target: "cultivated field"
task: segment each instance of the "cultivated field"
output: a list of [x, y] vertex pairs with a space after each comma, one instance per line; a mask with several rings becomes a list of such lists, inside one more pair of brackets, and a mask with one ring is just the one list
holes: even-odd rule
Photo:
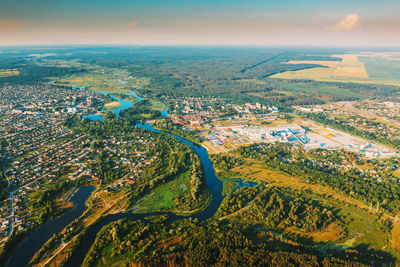
[[286, 63], [289, 64], [316, 64], [321, 65], [327, 67], [318, 67], [310, 69], [305, 69], [297, 71], [289, 71], [284, 73], [280, 73], [283, 75], [286, 74], [290, 76], [291, 75], [295, 75], [301, 77], [305, 79], [309, 79], [310, 75], [313, 74], [315, 78], [319, 78], [332, 77], [337, 67], [340, 63], [339, 61], [290, 61]]
[[368, 56], [359, 57], [360, 61], [364, 64], [367, 70], [370, 77], [377, 79], [400, 79], [400, 58], [391, 57], [385, 56], [386, 57]]
[[271, 78], [288, 79], [300, 79], [321, 81], [340, 82], [366, 83], [373, 84], [400, 85], [400, 53], [361, 53], [359, 54], [354, 54], [332, 55], [332, 57], [341, 58], [341, 62], [335, 61], [290, 61], [286, 64], [318, 64], [326, 67], [319, 67], [294, 71], [288, 71], [270, 76]]
[[335, 55], [331, 57], [335, 57], [342, 58], [342, 60], [336, 68], [333, 74], [334, 77], [340, 77], [359, 78], [367, 78], [369, 77], [366, 69], [363, 63], [360, 62], [357, 55], [352, 55], [354, 54], [346, 55]]
[[19, 73], [20, 72], [16, 69], [3, 69], [1, 70], [0, 71], [0, 77], [5, 77], [9, 76], [18, 75]]

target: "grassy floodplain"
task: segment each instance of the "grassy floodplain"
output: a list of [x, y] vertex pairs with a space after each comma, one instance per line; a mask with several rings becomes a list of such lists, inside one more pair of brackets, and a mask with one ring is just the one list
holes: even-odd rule
[[80, 87], [88, 87], [88, 90], [105, 92], [112, 93], [127, 93], [131, 92], [133, 88], [142, 87], [149, 84], [149, 78], [134, 77], [130, 76], [126, 70], [113, 68], [106, 68], [94, 67], [87, 72], [83, 74], [73, 75], [58, 79], [52, 81], [53, 84], [60, 85]]
[[104, 107], [105, 107], [106, 110], [113, 110], [119, 108], [121, 105], [121, 103], [117, 101], [113, 101], [113, 102], [106, 103]]
[[136, 213], [143, 213], [165, 211], [169, 211], [180, 214], [183, 213], [187, 214], [203, 208], [208, 203], [208, 199], [203, 199], [206, 201], [197, 203], [197, 207], [192, 210], [186, 210], [181, 207], [176, 201], [177, 198], [186, 198], [188, 194], [190, 194], [190, 171], [185, 171], [180, 173], [177, 177], [170, 181], [157, 187], [153, 190], [147, 195], [141, 199], [131, 208], [129, 210]]

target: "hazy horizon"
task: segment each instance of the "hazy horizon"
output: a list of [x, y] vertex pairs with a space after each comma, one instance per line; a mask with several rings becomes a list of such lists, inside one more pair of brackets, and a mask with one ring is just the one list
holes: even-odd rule
[[84, 2], [73, 0], [67, 2], [43, 0], [33, 2], [25, 0], [5, 0], [0, 11], [0, 46], [31, 45], [117, 45], [167, 46], [174, 45], [249, 46], [312, 46], [333, 47], [337, 46], [400, 47], [400, 3], [393, 0], [374, 1], [344, 0], [322, 2], [313, 0], [299, 3], [293, 0], [273, 1], [250, 0], [245, 2], [234, 0], [207, 1], [198, 2], [175, 0], [166, 2], [161, 0], [139, 1], [120, 0], [111, 2], [103, 0], [99, 1], [89, 0]]
[[195, 48], [197, 47], [202, 48], [266, 48], [311, 49], [342, 49], [351, 51], [354, 50], [360, 51], [365, 50], [365, 52], [378, 50], [397, 52], [394, 50], [400, 50], [400, 45], [396, 46], [392, 45], [370, 45], [372, 46], [364, 45], [320, 45], [316, 46], [308, 45], [290, 45], [286, 44], [278, 45], [280, 44], [274, 45], [262, 44], [258, 45], [242, 44], [235, 45], [233, 44], [125, 44], [121, 43], [109, 44], [95, 43], [91, 44], [87, 43], [65, 44], [37, 44], [33, 43], [31, 44], [0, 45], [0, 48], [4, 49], [13, 48], [42, 49], [83, 48], [87, 47], [94, 48], [99, 47], [110, 48], [114, 47], [123, 48], [168, 48], [168, 47], [172, 48], [176, 47]]

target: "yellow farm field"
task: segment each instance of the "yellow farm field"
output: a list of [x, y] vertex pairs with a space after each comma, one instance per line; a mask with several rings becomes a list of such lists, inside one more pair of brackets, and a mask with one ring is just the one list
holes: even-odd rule
[[360, 62], [359, 57], [374, 56], [378, 56], [393, 60], [400, 60], [400, 54], [390, 53], [383, 54], [381, 53], [362, 53], [359, 54], [332, 55], [332, 58], [341, 58], [341, 61], [305, 61], [301, 60], [297, 61], [289, 61], [285, 64], [316, 64], [326, 66], [326, 68], [318, 67], [294, 71], [288, 71], [270, 76], [270, 78], [287, 79], [301, 79], [334, 82], [348, 82], [357, 83], [380, 84], [400, 86], [400, 80], [392, 79], [386, 79], [370, 78], [367, 70], [364, 64]]
[[323, 79], [327, 77], [332, 77], [334, 72], [339, 64], [341, 62], [335, 61], [290, 61], [286, 63], [289, 64], [316, 64], [328, 67], [329, 68], [320, 67], [316, 67], [314, 68], [295, 71], [289, 71], [271, 76], [274, 78], [294, 79], [294, 77], [296, 77], [295, 79], [310, 79], [311, 76], [313, 80], [314, 79]]
[[0, 77], [5, 77], [9, 76], [18, 75], [19, 73], [19, 71], [15, 69], [3, 69], [1, 70], [0, 71]]
[[359, 62], [358, 55], [351, 54], [347, 54], [345, 55], [334, 55], [331, 57], [335, 57], [342, 58], [342, 60], [335, 70], [333, 74], [333, 76], [338, 77], [361, 78], [367, 78], [369, 77], [366, 69], [363, 63]]

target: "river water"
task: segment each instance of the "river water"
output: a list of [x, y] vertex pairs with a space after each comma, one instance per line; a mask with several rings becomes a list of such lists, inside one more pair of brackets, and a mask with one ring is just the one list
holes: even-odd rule
[[[212, 197], [211, 201], [205, 209], [195, 214], [188, 216], [181, 216], [168, 212], [158, 212], [137, 214], [128, 212], [124, 213], [109, 215], [103, 218], [89, 229], [85, 237], [72, 255], [68, 262], [63, 265], [73, 267], [81, 265], [85, 257], [101, 228], [106, 225], [117, 220], [126, 218], [131, 219], [143, 219], [148, 216], [155, 215], [168, 215], [168, 222], [173, 222], [180, 219], [195, 218], [199, 219], [201, 221], [211, 218], [215, 213], [219, 207], [224, 197], [222, 193], [223, 191], [223, 183], [216, 177], [214, 168], [207, 151], [204, 147], [196, 145], [192, 142], [178, 136], [172, 134], [171, 135], [187, 145], [193, 148], [199, 157], [203, 166], [207, 185], [211, 193]], [[137, 124], [138, 127], [157, 133], [161, 133], [162, 132], [150, 126], [147, 122], [146, 124]]]
[[95, 187], [91, 186], [85, 186], [87, 187], [82, 187], [72, 196], [70, 201], [74, 203], [74, 208], [70, 210], [64, 215], [54, 219], [50, 220], [31, 233], [29, 235], [17, 248], [13, 253], [8, 263], [8, 266], [27, 266], [30, 260], [39, 249], [43, 246], [45, 242], [53, 236], [53, 234], [56, 234], [60, 232], [69, 224], [77, 218], [81, 216], [87, 208], [86, 204], [86, 200], [89, 198]]
[[[194, 149], [201, 161], [204, 170], [206, 182], [212, 197], [208, 206], [203, 210], [195, 214], [188, 216], [181, 216], [168, 212], [158, 212], [137, 214], [129, 212], [109, 215], [105, 216], [93, 225], [85, 234], [85, 236], [68, 261], [63, 265], [76, 267], [81, 265], [85, 256], [93, 243], [98, 233], [102, 227], [110, 223], [124, 218], [133, 219], [143, 219], [148, 216], [155, 215], [168, 215], [168, 221], [173, 222], [180, 219], [196, 218], [202, 221], [211, 218], [215, 213], [219, 207], [223, 199], [223, 183], [216, 177], [213, 165], [205, 148], [174, 134], [169, 134]], [[85, 203], [91, 193], [95, 189], [92, 187], [81, 187], [78, 191], [71, 199], [75, 204], [75, 208], [59, 218], [50, 221], [33, 232], [28, 237], [16, 250], [11, 257], [8, 266], [26, 266], [31, 258], [52, 235], [61, 231], [67, 225], [75, 219], [82, 215], [86, 208]], [[113, 97], [115, 99], [121, 102], [121, 107], [112, 111], [118, 115], [121, 110], [128, 108], [144, 99], [137, 96], [133, 90], [132, 95], [139, 98], [137, 102], [126, 101]], [[156, 133], [161, 133], [161, 131], [155, 129], [148, 123], [142, 124], [138, 123], [137, 127]], [[102, 115], [90, 115], [85, 117], [92, 120], [103, 120]], [[168, 117], [168, 109], [166, 109], [163, 115]]]
[[[112, 93], [105, 92], [99, 91], [94, 91], [96, 92], [105, 95], [109, 95], [115, 100], [119, 102], [120, 102], [120, 106], [112, 111], [119, 116], [119, 115], [121, 111], [131, 107], [132, 106], [143, 100], [144, 100], [144, 98], [136, 94], [137, 93], [133, 90], [129, 93], [123, 93], [123, 94], [132, 96], [138, 99], [134, 101], [123, 100], [119, 98], [112, 95], [111, 96]], [[83, 116], [83, 118], [93, 120], [98, 120], [103, 121], [103, 117], [101, 115], [97, 114], [89, 114], [91, 115], [87, 115]], [[160, 112], [162, 116], [169, 116], [168, 107], [166, 106], [164, 110]], [[75, 86], [71, 87], [74, 89], [83, 90], [89, 87], [73, 87]], [[121, 81], [121, 84], [123, 84], [123, 81]]]

